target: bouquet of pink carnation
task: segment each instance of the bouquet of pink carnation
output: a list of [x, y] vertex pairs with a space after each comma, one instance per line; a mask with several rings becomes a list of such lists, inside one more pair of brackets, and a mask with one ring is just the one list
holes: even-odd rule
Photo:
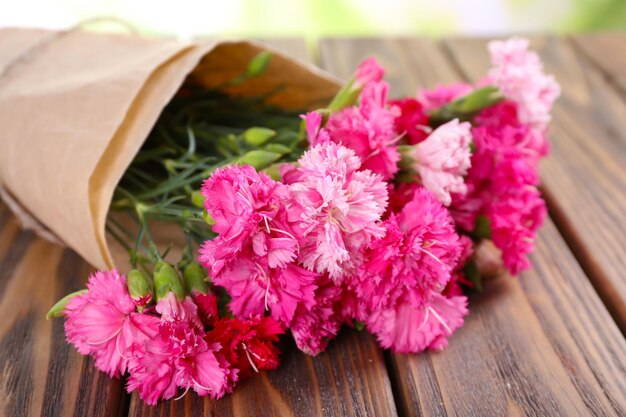
[[[547, 130], [551, 108], [560, 88], [552, 77], [544, 74], [539, 58], [522, 38], [489, 44], [493, 67], [478, 85], [456, 84], [420, 91], [417, 96], [390, 100], [382, 69], [373, 58], [363, 62], [352, 78], [325, 108], [299, 116], [264, 105], [265, 96], [254, 100], [229, 97], [219, 90], [181, 90], [168, 107], [118, 187], [113, 208], [135, 220], [138, 229], [135, 235], [114, 216], [109, 219], [109, 232], [127, 247], [133, 268], [126, 276], [115, 270], [92, 273], [86, 290], [67, 296], [53, 307], [48, 316], [64, 316], [67, 340], [82, 354], [94, 357], [96, 367], [114, 378], [129, 374], [127, 386], [149, 404], [183, 395], [189, 390], [216, 398], [231, 392], [238, 380], [279, 365], [277, 342], [281, 333], [291, 333], [299, 349], [312, 356], [321, 353], [344, 325], [373, 332], [382, 347], [398, 352], [418, 353], [426, 349], [442, 350], [469, 312], [465, 288], [481, 289], [481, 247], [495, 247], [504, 267], [514, 275], [529, 267], [528, 254], [533, 250], [535, 234], [547, 210], [538, 190], [538, 161], [548, 153]], [[187, 243], [175, 264], [153, 242], [151, 229], [177, 224]], [[271, 56], [262, 53], [252, 61], [246, 73], [226, 84], [240, 84], [262, 72]]]

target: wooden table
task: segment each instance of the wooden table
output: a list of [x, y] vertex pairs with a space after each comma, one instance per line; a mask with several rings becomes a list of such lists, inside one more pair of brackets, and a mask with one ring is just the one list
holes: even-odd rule
[[[570, 38], [538, 37], [531, 41], [544, 60], [547, 71], [556, 75], [564, 90], [556, 106], [552, 126], [552, 156], [542, 164], [543, 191], [551, 213], [538, 238], [532, 270], [515, 279], [505, 276], [487, 283], [484, 293], [471, 297], [471, 313], [444, 352], [415, 355], [398, 355], [380, 350], [371, 336], [346, 329], [325, 353], [313, 359], [295, 350], [293, 343], [285, 342], [280, 370], [260, 374], [238, 385], [235, 395], [216, 401], [188, 394], [182, 400], [163, 402], [157, 407], [148, 407], [134, 395], [126, 395], [122, 382], [109, 380], [65, 343], [62, 320], [46, 321], [43, 315], [60, 296], [80, 288], [90, 268], [71, 250], [60, 248], [22, 230], [4, 205], [0, 209], [0, 416], [253, 416], [344, 416], [437, 415], [488, 416], [517, 415], [552, 416], [569, 415], [626, 416], [626, 271], [626, 34], [603, 34]], [[479, 78], [489, 65], [483, 39], [449, 39], [439, 42], [415, 38], [396, 39], [326, 39], [319, 42], [318, 64], [341, 77], [347, 77], [363, 57], [374, 54], [387, 69], [393, 95], [411, 94], [420, 86]], [[310, 58], [302, 40], [283, 40], [271, 42], [295, 56]]]

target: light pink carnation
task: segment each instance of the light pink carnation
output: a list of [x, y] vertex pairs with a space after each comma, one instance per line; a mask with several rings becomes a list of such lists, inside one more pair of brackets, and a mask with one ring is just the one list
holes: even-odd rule
[[387, 188], [381, 177], [372, 173], [368, 170], [359, 171], [360, 165], [359, 159], [352, 150], [331, 142], [326, 142], [313, 147], [302, 156], [298, 176], [292, 176], [296, 181], [290, 185], [296, 200], [303, 209], [299, 220], [305, 225], [306, 229], [300, 242], [300, 259], [306, 268], [321, 273], [329, 273], [332, 278], [338, 280], [344, 275], [358, 267], [361, 261], [362, 250], [372, 238], [381, 236], [384, 232], [379, 222], [387, 203]]
[[448, 298], [440, 294], [433, 294], [428, 303], [416, 308], [411, 302], [401, 299], [391, 308], [375, 310], [368, 318], [366, 322], [368, 330], [375, 334], [382, 348], [391, 348], [394, 352], [405, 353], [418, 353], [426, 349], [443, 350], [448, 344], [447, 338], [457, 329], [461, 327], [468, 312], [467, 305], [467, 298], [463, 296], [455, 296]]
[[505, 41], [492, 41], [489, 45], [489, 50], [493, 67], [489, 72], [489, 78], [502, 92], [505, 97], [517, 103], [520, 121], [540, 130], [545, 128], [550, 119], [550, 111], [554, 102], [560, 93], [560, 88], [553, 76], [544, 74], [541, 60], [537, 54], [528, 50], [529, 43], [527, 39], [513, 38]]
[[448, 206], [451, 201], [450, 193], [465, 194], [466, 190], [464, 178], [471, 164], [470, 160], [471, 126], [468, 122], [459, 123], [457, 118], [440, 126], [427, 137], [427, 139], [417, 145], [409, 152], [409, 156], [415, 160], [414, 169], [419, 173], [422, 184], [436, 196], [439, 201]]
[[127, 290], [125, 277], [119, 274], [117, 270], [96, 272], [89, 277], [88, 292], [71, 298], [65, 308], [65, 330], [68, 341], [75, 346], [79, 353], [84, 355], [91, 354], [95, 360], [95, 366], [112, 377], [118, 377], [126, 372], [128, 360], [134, 348], [152, 337], [155, 332], [159, 322], [158, 318], [150, 315], [135, 313], [135, 305]]

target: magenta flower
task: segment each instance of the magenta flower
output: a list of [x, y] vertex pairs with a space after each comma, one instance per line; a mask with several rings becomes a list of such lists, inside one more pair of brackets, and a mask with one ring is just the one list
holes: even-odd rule
[[327, 130], [321, 127], [322, 119], [321, 113], [313, 111], [301, 116], [304, 121], [308, 139], [311, 146], [314, 146], [320, 143], [330, 140], [330, 138]]
[[161, 399], [167, 400], [173, 398], [177, 393], [179, 388], [192, 389], [200, 395], [209, 395], [213, 398], [220, 398], [231, 389], [231, 373], [227, 368], [227, 364], [219, 359], [219, 345], [208, 345], [204, 339], [205, 335], [203, 331], [193, 327], [188, 321], [179, 321], [171, 322], [163, 321], [160, 326], [158, 332], [149, 342], [144, 344], [135, 354], [129, 368], [130, 374], [127, 386], [128, 393], [137, 390], [141, 398], [149, 404], [154, 405]]
[[504, 266], [514, 275], [530, 267], [530, 263], [526, 256], [534, 250], [535, 233], [542, 224], [547, 214], [545, 203], [535, 187], [530, 186], [517, 189], [512, 189], [507, 193], [494, 201], [487, 210], [487, 217], [490, 221], [491, 231], [491, 237], [495, 245], [501, 250]]
[[379, 309], [372, 312], [366, 321], [367, 329], [375, 334], [382, 348], [391, 348], [394, 352], [403, 353], [418, 353], [426, 349], [443, 350], [448, 344], [447, 338], [463, 325], [464, 318], [468, 313], [466, 296], [453, 296], [449, 298], [437, 293], [429, 297], [429, 302], [418, 307], [408, 300], [400, 299], [390, 308]]
[[459, 123], [458, 118], [440, 126], [435, 130], [422, 142], [412, 147], [408, 154], [414, 161], [413, 169], [418, 172], [423, 185], [435, 195], [437, 199], [447, 207], [452, 202], [450, 193], [465, 194], [467, 190], [464, 182], [464, 178], [471, 164], [470, 160], [471, 126], [468, 122]]
[[496, 246], [501, 251], [504, 264], [513, 275], [531, 266], [526, 256], [533, 250], [536, 231], [542, 224], [546, 211], [545, 204], [536, 188], [539, 181], [537, 168], [540, 157], [547, 153], [548, 147], [543, 135], [537, 137], [538, 131], [519, 122], [515, 103], [505, 101], [481, 112], [475, 119], [478, 126], [472, 130], [475, 151], [471, 159], [472, 165], [465, 180], [467, 187], [467, 195], [453, 194], [450, 211], [459, 226], [470, 232], [474, 230], [478, 216], [482, 215], [488, 220], [491, 232], [491, 238]]
[[373, 311], [391, 306], [396, 303], [397, 299], [403, 297], [417, 306], [427, 303], [432, 293], [442, 292], [448, 282], [461, 254], [461, 247], [450, 216], [446, 209], [424, 187], [415, 191], [412, 201], [405, 205], [398, 215], [393, 214], [383, 223], [386, 231], [384, 237], [372, 241], [366, 255], [367, 260], [356, 275], [360, 282], [356, 285], [356, 289], [367, 311]]
[[136, 346], [142, 344], [153, 336], [158, 326], [159, 319], [153, 316], [135, 312], [135, 305], [127, 290], [125, 277], [116, 270], [110, 271], [98, 271], [91, 275], [87, 284], [88, 292], [71, 298], [65, 308], [65, 332], [68, 341], [75, 346], [79, 353], [93, 356], [95, 360], [95, 366], [112, 377], [118, 377], [126, 372], [129, 359]]
[[168, 292], [167, 295], [157, 302], [155, 309], [161, 316], [162, 322], [187, 322], [192, 326], [202, 330], [203, 325], [198, 314], [198, 307], [190, 297], [186, 296], [182, 301], [178, 300], [174, 292]]
[[513, 38], [505, 41], [491, 41], [488, 46], [493, 67], [489, 72], [489, 78], [501, 91], [503, 95], [517, 104], [520, 121], [540, 130], [544, 130], [550, 120], [550, 111], [554, 102], [560, 94], [560, 88], [553, 76], [544, 74], [541, 60], [537, 54], [528, 50], [529, 43], [527, 39], [519, 38]]
[[290, 326], [290, 330], [299, 349], [309, 355], [315, 356], [325, 350], [329, 341], [336, 336], [342, 324], [343, 320], [337, 310], [338, 304], [341, 300], [341, 288], [336, 286], [333, 281], [326, 278], [321, 280], [318, 288], [315, 293], [315, 304], [310, 308], [300, 305]]
[[268, 310], [274, 319], [288, 326], [292, 320], [297, 306], [300, 302], [306, 306], [311, 306], [314, 301], [315, 282], [318, 274], [305, 269], [295, 264], [291, 264], [283, 268], [268, 269], [256, 264], [253, 260], [243, 257], [229, 265], [228, 269], [213, 278], [215, 284], [224, 287], [231, 297], [229, 307], [236, 318], [246, 319], [253, 316], [262, 315]]
[[380, 82], [384, 75], [384, 70], [375, 58], [371, 57], [366, 59], [361, 63], [357, 69], [355, 79], [358, 85], [364, 86], [371, 83]]
[[306, 229], [300, 242], [300, 260], [305, 267], [319, 273], [329, 273], [332, 278], [337, 280], [360, 265], [363, 250], [372, 238], [382, 236], [383, 228], [378, 224], [387, 204], [387, 188], [381, 177], [372, 173], [368, 170], [358, 171], [360, 164], [359, 159], [351, 149], [329, 142], [317, 145], [305, 153], [299, 161], [300, 165], [297, 181], [290, 185], [296, 201], [302, 209], [300, 220], [305, 225]]
[[[291, 230], [285, 230], [286, 226], [284, 220], [286, 216], [284, 210], [285, 204], [291, 197], [289, 189], [283, 184], [273, 180], [264, 173], [259, 173], [251, 166], [231, 166], [217, 170], [203, 184], [202, 193], [205, 198], [205, 208], [214, 221], [213, 231], [220, 234], [215, 240], [206, 242], [200, 259], [210, 271], [212, 275], [216, 275], [226, 262], [242, 251], [245, 245], [249, 245], [252, 238], [269, 244], [257, 244], [254, 248], [264, 250], [258, 256], [268, 256], [270, 264], [280, 264], [294, 258], [297, 245], [296, 239]], [[279, 228], [274, 226], [274, 219], [282, 222]], [[259, 234], [266, 236], [255, 236]]]
[[331, 114], [323, 134], [335, 143], [343, 145], [353, 150], [362, 162], [362, 169], [368, 169], [375, 173], [379, 174], [386, 180], [391, 179], [398, 170], [397, 164], [400, 158], [396, 144], [399, 138], [394, 128], [396, 113], [387, 104], [387, 95], [388, 85], [384, 81], [366, 84], [361, 93], [359, 106], [346, 108], [337, 113]]

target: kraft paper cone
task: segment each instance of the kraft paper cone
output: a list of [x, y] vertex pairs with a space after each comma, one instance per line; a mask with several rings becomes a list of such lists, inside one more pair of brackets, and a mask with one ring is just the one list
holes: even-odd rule
[[164, 107], [185, 82], [207, 87], [216, 86], [242, 73], [252, 57], [262, 50], [271, 50], [274, 56], [268, 69], [262, 76], [228, 91], [233, 95], [256, 96], [283, 87], [271, 100], [271, 104], [291, 109], [314, 108], [327, 102], [338, 89], [339, 82], [317, 68], [290, 58], [258, 43], [246, 41], [230, 41], [199, 43], [183, 43], [167, 40], [151, 40], [138, 37], [94, 34], [78, 31], [62, 32], [16, 29], [1, 29], [0, 37], [0, 185], [13, 210], [32, 227], [67, 244], [96, 268], [111, 268], [115, 264], [105, 230], [105, 224], [114, 190], [126, 169], [144, 142]]

